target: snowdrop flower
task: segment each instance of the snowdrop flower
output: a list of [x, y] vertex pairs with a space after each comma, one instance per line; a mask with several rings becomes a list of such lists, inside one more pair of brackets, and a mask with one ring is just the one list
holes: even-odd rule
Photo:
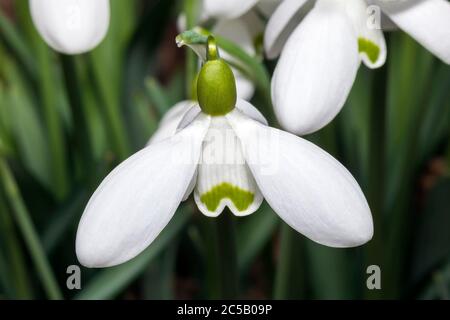
[[272, 80], [272, 97], [277, 117], [282, 127], [296, 134], [307, 134], [320, 129], [330, 122], [338, 113], [344, 104], [354, 81], [361, 61], [369, 68], [378, 68], [384, 64], [386, 57], [386, 46], [383, 32], [377, 26], [377, 11], [384, 14], [401, 29], [407, 32], [427, 49], [447, 64], [450, 64], [450, 2], [443, 0], [284, 0], [275, 11], [267, 25], [264, 42], [265, 50], [269, 58], [274, 58], [282, 52]]
[[106, 34], [109, 26], [110, 12], [110, 7], [109, 0], [29, 0], [30, 8], [33, 21], [38, 31], [47, 44], [55, 50], [62, 53], [69, 54], [80, 54], [91, 50], [95, 47], [102, 41]]
[[256, 211], [265, 199], [279, 216], [293, 228], [316, 242], [333, 247], [349, 247], [361, 245], [371, 239], [373, 232], [371, 213], [362, 191], [350, 173], [334, 158], [313, 144], [296, 136], [267, 126], [267, 122], [257, 109], [244, 100], [237, 100], [235, 83], [232, 71], [224, 61], [218, 57], [217, 50], [210, 37], [208, 61], [203, 65], [198, 78], [198, 103], [183, 102], [173, 108], [165, 117], [157, 134], [148, 146], [121, 164], [107, 176], [90, 200], [81, 219], [77, 232], [76, 249], [80, 263], [89, 267], [105, 267], [120, 264], [136, 256], [154, 240], [171, 219], [180, 203], [193, 192], [195, 201], [200, 211], [208, 217], [218, 217], [227, 206], [235, 216], [246, 216]]

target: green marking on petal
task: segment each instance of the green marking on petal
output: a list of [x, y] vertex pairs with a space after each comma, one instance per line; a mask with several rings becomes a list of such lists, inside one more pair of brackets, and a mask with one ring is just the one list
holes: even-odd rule
[[358, 38], [358, 42], [359, 50], [360, 53], [365, 53], [368, 57], [371, 62], [375, 64], [378, 59], [381, 51], [379, 46], [370, 40], [365, 38]]
[[241, 212], [247, 210], [249, 206], [253, 203], [254, 199], [254, 194], [250, 192], [228, 183], [221, 183], [202, 195], [201, 195], [200, 199], [206, 206], [209, 211], [214, 212], [218, 207], [222, 199], [230, 199], [234, 204], [237, 209]]

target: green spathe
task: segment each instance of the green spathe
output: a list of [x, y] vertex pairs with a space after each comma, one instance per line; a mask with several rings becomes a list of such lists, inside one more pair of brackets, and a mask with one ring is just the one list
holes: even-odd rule
[[199, 104], [203, 112], [212, 116], [221, 116], [225, 115], [234, 109], [235, 107], [237, 97], [235, 79], [232, 71], [225, 61], [219, 58], [214, 60], [208, 61], [202, 66], [197, 83], [197, 96]]
[[243, 211], [247, 210], [249, 206], [253, 203], [254, 199], [254, 194], [246, 190], [240, 188], [229, 183], [224, 182], [214, 187], [209, 191], [201, 195], [200, 200], [205, 204], [209, 211], [214, 212], [218, 207], [222, 199], [230, 199], [238, 210], [242, 212]]

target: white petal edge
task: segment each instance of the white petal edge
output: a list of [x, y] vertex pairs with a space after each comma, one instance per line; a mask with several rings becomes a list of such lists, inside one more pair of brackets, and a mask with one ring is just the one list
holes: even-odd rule
[[[264, 36], [264, 47], [266, 55], [269, 59], [274, 59], [280, 54], [284, 45], [291, 34], [309, 11], [314, 3], [314, 1], [306, 0], [284, 0], [276, 9], [269, 19]], [[307, 6], [304, 5], [309, 2]]]
[[91, 198], [83, 214], [78, 227], [76, 242], [76, 251], [79, 262], [83, 265], [89, 267], [107, 267], [117, 265], [132, 259], [146, 248], [159, 234], [171, 219], [189, 186], [197, 167], [201, 149], [202, 142], [210, 123], [210, 117], [202, 115], [188, 127], [170, 139], [148, 146], [125, 161], [110, 173], [101, 184]]
[[56, 51], [67, 54], [79, 54], [87, 52], [95, 48], [105, 37], [109, 27], [110, 17], [110, 5], [109, 0], [29, 0], [31, 16], [35, 26], [46, 43]]
[[259, 2], [259, 0], [203, 0], [203, 9], [205, 13], [205, 16], [209, 17], [225, 19], [231, 19], [236, 18], [241, 16], [250, 10], [253, 6]]
[[353, 27], [342, 3], [332, 0], [320, 0], [292, 34], [285, 46], [274, 73], [272, 80], [272, 96], [275, 113], [282, 127], [288, 131], [302, 135], [314, 132], [322, 128], [334, 119], [344, 105], [355, 79], [360, 62], [357, 44]]
[[447, 64], [450, 64], [450, 3], [445, 0], [410, 0], [408, 1], [393, 1], [389, 2], [377, 1], [381, 8], [398, 27], [406, 32], [410, 35], [427, 49]]
[[[161, 120], [158, 128], [148, 141], [147, 145], [157, 143], [166, 139], [174, 135], [177, 131], [182, 129], [189, 125], [198, 115], [202, 111], [198, 105], [198, 102], [190, 100], [185, 100], [176, 104], [167, 111]], [[268, 123], [266, 119], [260, 111], [244, 99], [238, 98], [236, 103], [236, 107], [248, 116], [255, 120], [267, 125]]]
[[268, 125], [267, 119], [264, 116], [259, 110], [250, 103], [242, 99], [238, 99], [235, 107], [247, 116], [256, 121], [260, 122], [261, 124]]
[[190, 100], [186, 100], [179, 102], [169, 109], [164, 115], [159, 124], [158, 128], [151, 137], [148, 142], [147, 145], [159, 142], [172, 136], [176, 133], [181, 121], [185, 115], [193, 107], [198, 104], [194, 101]]
[[342, 248], [359, 246], [369, 241], [373, 235], [373, 222], [368, 204], [358, 184], [346, 168], [330, 155], [310, 142], [283, 131], [262, 125], [236, 111], [226, 115], [242, 144], [246, 160], [263, 195], [274, 211], [290, 226], [310, 239], [318, 243], [329, 246]]

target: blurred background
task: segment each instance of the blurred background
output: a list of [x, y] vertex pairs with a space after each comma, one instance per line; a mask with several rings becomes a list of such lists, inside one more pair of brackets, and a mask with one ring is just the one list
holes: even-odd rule
[[[402, 31], [389, 32], [388, 38], [388, 64], [376, 72], [362, 66], [347, 103], [340, 115], [326, 128], [307, 138], [320, 145], [344, 164], [357, 179], [370, 203], [375, 223], [375, 237], [368, 245], [353, 249], [332, 249], [315, 244], [286, 226], [266, 204], [251, 216], [230, 221], [202, 216], [191, 199], [181, 205], [174, 218], [153, 244], [134, 260], [120, 266], [106, 269], [89, 269], [81, 267], [81, 289], [70, 290], [66, 284], [73, 273], [68, 266], [79, 265], [75, 255], [74, 242], [78, 221], [89, 198], [100, 182], [116, 165], [143, 146], [157, 127], [159, 119], [174, 104], [189, 97], [198, 59], [186, 48], [176, 48], [177, 19], [181, 12], [187, 17], [187, 26], [194, 26], [192, 8], [196, 0], [166, 0], [162, 1], [112, 0], [111, 25], [106, 39], [91, 53], [75, 56], [64, 56], [53, 51], [43, 42], [32, 24], [27, 0], [0, 0], [0, 299], [213, 299], [217, 298], [286, 299], [449, 299], [450, 292], [450, 67], [439, 61]], [[270, 76], [276, 62], [264, 60], [259, 46], [255, 55], [244, 54], [242, 58], [251, 66], [249, 76], [255, 80], [256, 91], [252, 100], [275, 126], [269, 100]], [[381, 290], [367, 290], [368, 268], [371, 264], [379, 266], [381, 271]], [[224, 239], [218, 238], [217, 227], [229, 230], [227, 255], [221, 254]]]

